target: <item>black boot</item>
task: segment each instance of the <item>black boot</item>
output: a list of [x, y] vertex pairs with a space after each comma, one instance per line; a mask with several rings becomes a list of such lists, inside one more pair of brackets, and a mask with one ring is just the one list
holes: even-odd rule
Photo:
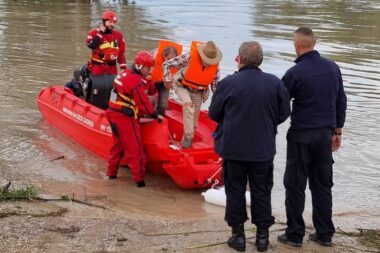
[[262, 252], [267, 251], [269, 244], [269, 233], [268, 228], [257, 228], [256, 237], [256, 246], [258, 251]]
[[145, 182], [143, 179], [142, 181], [136, 182], [137, 187], [140, 188], [145, 187]]
[[240, 224], [236, 226], [232, 226], [232, 235], [229, 239], [228, 242], [228, 246], [238, 251], [245, 251], [246, 245], [244, 230], [244, 224]]

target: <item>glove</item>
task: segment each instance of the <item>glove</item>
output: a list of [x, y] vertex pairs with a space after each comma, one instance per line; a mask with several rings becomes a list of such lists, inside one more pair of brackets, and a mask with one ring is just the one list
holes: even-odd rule
[[158, 112], [156, 109], [151, 116], [152, 118], [157, 119], [158, 117]]
[[162, 122], [164, 117], [162, 115], [158, 115], [157, 121], [159, 122], [157, 123], [161, 123]]
[[163, 119], [163, 116], [159, 114], [157, 110], [156, 109], [152, 115], [151, 114], [152, 118], [157, 119], [158, 123], [161, 123]]

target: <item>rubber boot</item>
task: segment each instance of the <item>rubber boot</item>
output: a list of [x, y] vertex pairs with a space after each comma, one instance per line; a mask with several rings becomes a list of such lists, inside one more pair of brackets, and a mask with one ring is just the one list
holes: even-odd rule
[[269, 244], [269, 232], [268, 228], [257, 228], [256, 237], [256, 246], [258, 251], [262, 252], [267, 251]]
[[140, 188], [145, 187], [145, 182], [143, 179], [142, 181], [136, 182], [137, 187]]
[[244, 224], [240, 224], [236, 226], [232, 226], [232, 235], [229, 239], [228, 242], [228, 246], [238, 251], [245, 251], [246, 245], [244, 230]]
[[191, 148], [193, 140], [193, 138], [190, 138], [184, 137], [181, 143], [183, 149], [186, 149]]

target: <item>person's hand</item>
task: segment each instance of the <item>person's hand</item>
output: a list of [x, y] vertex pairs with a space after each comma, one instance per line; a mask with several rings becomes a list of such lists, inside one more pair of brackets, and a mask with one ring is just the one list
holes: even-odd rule
[[102, 23], [99, 28], [99, 29], [103, 34], [106, 30], [106, 28]]
[[127, 66], [125, 65], [127, 64], [120, 64], [120, 68], [121, 70], [125, 70]]
[[210, 90], [208, 87], [207, 90], [203, 91], [202, 98], [203, 103], [205, 103], [209, 97], [210, 91]]
[[157, 119], [158, 123], [161, 123], [162, 122], [164, 117], [162, 115], [158, 115]]
[[153, 113], [152, 115], [151, 113], [151, 118], [156, 119], [157, 119], [159, 115], [157, 110], [156, 109]]
[[333, 152], [337, 151], [340, 147], [341, 145], [341, 141], [342, 135], [338, 135], [334, 134], [332, 138], [332, 152]]
[[171, 81], [167, 82], [169, 81], [164, 81], [164, 84], [165, 88], [170, 89], [173, 87], [173, 82]]

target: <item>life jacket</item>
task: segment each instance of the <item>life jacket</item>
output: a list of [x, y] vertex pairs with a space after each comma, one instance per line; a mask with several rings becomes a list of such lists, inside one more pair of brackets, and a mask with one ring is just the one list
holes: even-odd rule
[[106, 41], [102, 42], [99, 46], [93, 53], [91, 57], [91, 60], [95, 62], [100, 64], [115, 63], [118, 58], [119, 50], [118, 44], [116, 40], [114, 41], [110, 41], [112, 42]]
[[121, 81], [119, 80], [120, 76], [120, 75], [115, 78], [114, 83], [114, 87], [111, 92], [109, 103], [109, 106], [110, 110], [117, 111], [122, 113], [128, 116], [132, 116], [135, 118], [133, 119], [138, 119], [138, 111], [139, 113], [138, 107], [137, 107], [132, 94], [123, 94], [117, 90], [117, 86], [119, 85], [123, 85]]
[[[164, 61], [163, 52], [168, 46], [171, 46], [176, 48], [179, 56], [182, 52], [182, 45], [181, 45], [177, 43], [165, 40], [160, 40], [158, 46], [156, 53], [154, 67], [153, 67], [150, 79], [154, 82], [162, 82], [163, 78], [163, 71], [162, 66]], [[178, 69], [174, 67], [170, 69], [170, 73], [171, 72], [173, 76], [178, 70]]]
[[193, 41], [191, 45], [190, 52], [190, 61], [188, 65], [186, 70], [183, 71], [186, 73], [182, 73], [182, 85], [187, 86], [195, 90], [206, 90], [213, 81], [218, 69], [218, 64], [213, 65], [205, 67], [203, 65], [199, 54], [197, 49], [197, 45], [202, 42]]

